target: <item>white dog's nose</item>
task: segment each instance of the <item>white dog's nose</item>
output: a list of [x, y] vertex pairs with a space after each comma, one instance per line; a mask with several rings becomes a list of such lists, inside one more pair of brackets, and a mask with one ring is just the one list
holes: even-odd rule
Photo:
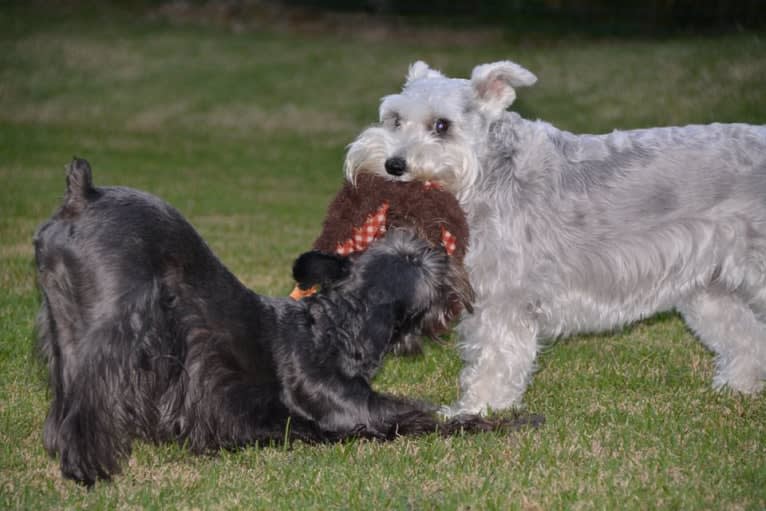
[[404, 174], [406, 170], [407, 164], [405, 159], [400, 157], [392, 157], [387, 159], [386, 160], [384, 165], [388, 174], [395, 176], [400, 176]]

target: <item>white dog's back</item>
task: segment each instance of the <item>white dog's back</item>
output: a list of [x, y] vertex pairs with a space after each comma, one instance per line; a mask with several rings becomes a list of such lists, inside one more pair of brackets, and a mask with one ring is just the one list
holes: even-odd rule
[[[506, 154], [512, 149], [502, 146], [513, 140], [515, 167], [506, 159], [490, 161], [480, 167], [479, 177], [468, 204], [471, 226], [483, 224], [496, 232], [485, 235], [474, 233], [467, 263], [493, 295], [506, 287], [509, 299], [541, 304], [537, 314], [542, 336], [610, 328], [676, 306], [684, 296], [714, 279], [730, 289], [762, 286], [764, 282], [745, 282], [751, 272], [762, 272], [766, 254], [766, 128], [741, 124], [720, 124], [613, 132], [607, 135], [574, 135], [542, 122], [529, 122], [510, 112], [491, 131], [488, 154]], [[488, 258], [497, 258], [504, 251], [502, 266], [510, 269], [504, 278], [491, 271], [481, 278]], [[483, 246], [482, 239], [504, 239], [503, 248]]]

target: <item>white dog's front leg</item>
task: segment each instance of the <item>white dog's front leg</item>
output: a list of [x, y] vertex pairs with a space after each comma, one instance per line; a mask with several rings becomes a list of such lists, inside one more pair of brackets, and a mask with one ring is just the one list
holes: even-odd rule
[[524, 392], [531, 379], [534, 369], [537, 347], [537, 328], [535, 323], [527, 314], [518, 313], [500, 305], [476, 309], [473, 314], [464, 318], [458, 327], [460, 338], [459, 345], [465, 366], [460, 375], [461, 395], [456, 402], [442, 409], [443, 414], [449, 416], [472, 413], [487, 413], [489, 409], [499, 410], [519, 405]]

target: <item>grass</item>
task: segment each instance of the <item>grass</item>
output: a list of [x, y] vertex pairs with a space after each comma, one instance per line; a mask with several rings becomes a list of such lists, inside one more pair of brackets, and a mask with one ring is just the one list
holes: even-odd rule
[[[540, 82], [523, 92], [514, 108], [529, 118], [542, 118], [573, 131], [601, 132], [619, 128], [718, 121], [766, 122], [766, 41], [761, 33], [654, 40], [524, 39], [455, 45], [442, 32], [415, 42], [261, 31], [231, 32], [216, 26], [174, 25], [133, 12], [103, 8], [73, 12], [2, 4], [0, 10], [0, 509], [88, 508], [419, 509], [766, 509], [766, 396], [751, 398], [711, 391], [712, 358], [672, 314], [615, 333], [574, 338], [557, 344], [539, 358], [540, 369], [523, 402], [527, 409], [547, 416], [545, 427], [508, 436], [487, 434], [474, 437], [403, 439], [388, 445], [359, 441], [341, 445], [252, 448], [211, 457], [194, 457], [179, 446], [137, 444], [122, 476], [89, 492], [61, 479], [56, 463], [42, 451], [41, 429], [48, 401], [43, 373], [32, 355], [34, 318], [38, 304], [32, 262], [31, 238], [37, 224], [53, 212], [64, 190], [63, 167], [74, 154], [90, 159], [98, 183], [140, 187], [164, 197], [186, 214], [225, 262], [245, 283], [266, 294], [286, 294], [291, 286], [289, 271], [293, 258], [308, 247], [319, 229], [325, 206], [340, 184], [344, 146], [367, 124], [375, 120], [379, 97], [399, 89], [408, 63], [420, 57], [452, 75], [467, 76], [474, 64], [510, 57], [538, 73]], [[389, 360], [375, 383], [379, 388], [443, 403], [456, 398], [460, 364], [452, 344], [430, 346], [422, 358]]]

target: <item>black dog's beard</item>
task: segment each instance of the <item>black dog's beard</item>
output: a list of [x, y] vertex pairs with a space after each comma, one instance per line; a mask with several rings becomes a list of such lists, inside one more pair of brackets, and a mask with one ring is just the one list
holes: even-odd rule
[[64, 476], [89, 485], [119, 472], [121, 460], [129, 454], [133, 438], [184, 443], [195, 452], [298, 439], [310, 442], [338, 441], [351, 436], [391, 439], [399, 435], [511, 429], [529, 422], [525, 419], [488, 420], [474, 415], [441, 423], [431, 406], [374, 392], [369, 384], [396, 332], [403, 335], [439, 314], [432, 309], [457, 287], [449, 274], [446, 256], [407, 232], [394, 232], [351, 264], [342, 262], [336, 276], [319, 295], [302, 301], [259, 296], [243, 286], [219, 261], [196, 232], [175, 209], [155, 197], [129, 188], [93, 188], [90, 168], [84, 160], [74, 160], [68, 172], [66, 197], [60, 210], [36, 232], [34, 248], [43, 303], [38, 318], [39, 346], [47, 362], [53, 398], [44, 429], [44, 445], [52, 455], [59, 454]]

